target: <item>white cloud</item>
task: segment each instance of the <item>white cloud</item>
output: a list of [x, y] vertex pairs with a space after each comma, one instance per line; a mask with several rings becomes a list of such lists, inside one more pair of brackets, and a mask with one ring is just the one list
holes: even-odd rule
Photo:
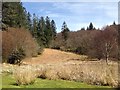
[[110, 3], [102, 3], [101, 6], [97, 7], [98, 9], [102, 9], [108, 17], [113, 18], [117, 20], [118, 20], [118, 3], [112, 3], [108, 2]]
[[[69, 2], [70, 3], [64, 2], [65, 3], [52, 2], [50, 5], [50, 3], [46, 5], [43, 4], [42, 6], [34, 7], [37, 9], [33, 10], [39, 13], [38, 14], [42, 16], [45, 15], [43, 16], [48, 16], [51, 18], [49, 19], [54, 19], [58, 27], [57, 27], [59, 31], [60, 31], [63, 21], [67, 21], [65, 22], [67, 23], [69, 28], [71, 29], [69, 30], [80, 30], [80, 28], [85, 27], [85, 28], [90, 24], [88, 23], [93, 22], [94, 26], [97, 28], [99, 27], [100, 28], [108, 24], [113, 24], [111, 23], [115, 20], [117, 23], [118, 19], [118, 3], [116, 2], [98, 2], [100, 3], [96, 2], [76, 2], [76, 0], [73, 0], [75, 1], [71, 3]], [[51, 6], [46, 6], [49, 5]]]
[[92, 2], [91, 4], [90, 2], [86, 3], [88, 2], [84, 3], [80, 2], [82, 3], [55, 3], [53, 4], [55, 8], [59, 9], [63, 9], [64, 11], [64, 9], [68, 10], [74, 14], [75, 13], [79, 14], [84, 13], [88, 13], [92, 12], [96, 13], [100, 11], [93, 12], [96, 10], [100, 10], [100, 9], [105, 11], [107, 14], [108, 15], [114, 17], [112, 16], [117, 16], [118, 8], [118, 4], [113, 2], [113, 3], [108, 2], [110, 3], [104, 3], [106, 2], [102, 3], [104, 2], [100, 3]]
[[68, 23], [68, 27], [69, 26], [71, 30], [78, 30], [82, 27], [86, 27], [85, 28], [90, 24], [88, 23], [93, 22], [94, 26], [97, 28], [102, 28], [103, 26], [110, 25], [114, 22], [112, 21], [116, 21], [117, 24], [118, 18], [118, 5], [117, 3], [113, 3], [112, 1], [112, 3], [108, 2], [109, 3], [101, 2], [103, 3], [98, 3], [92, 2], [94, 3], [54, 3], [55, 8], [58, 9], [62, 10], [66, 10], [72, 13], [71, 14], [71, 15], [68, 16], [64, 15], [65, 21], [69, 22]]

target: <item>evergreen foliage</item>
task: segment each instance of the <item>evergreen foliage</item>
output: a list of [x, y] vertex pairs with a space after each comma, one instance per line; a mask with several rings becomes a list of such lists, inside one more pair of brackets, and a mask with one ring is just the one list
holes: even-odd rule
[[13, 64], [20, 64], [21, 60], [25, 57], [25, 50], [24, 52], [23, 48], [19, 48], [17, 51], [17, 49], [12, 52], [8, 59], [8, 63]]
[[37, 30], [38, 20], [34, 12], [33, 17], [33, 25], [32, 30], [33, 28], [32, 33], [33, 37], [37, 38]]
[[3, 2], [2, 9], [2, 21], [3, 23], [8, 25], [10, 27], [22, 27], [27, 28], [27, 17], [26, 16], [27, 12], [24, 7], [23, 7], [21, 2]]
[[67, 40], [68, 36], [68, 32], [70, 31], [68, 27], [67, 26], [66, 22], [64, 20], [62, 27], [62, 35], [65, 41]]
[[56, 25], [54, 20], [52, 20], [51, 23], [52, 35], [52, 39], [55, 40], [57, 32], [56, 31]]
[[93, 30], [94, 27], [93, 26], [92, 21], [89, 26], [88, 30]]
[[47, 15], [45, 19], [43, 18], [45, 17], [38, 18], [35, 14], [34, 12], [33, 16], [28, 12], [26, 10], [23, 6], [21, 2], [4, 2], [3, 5], [3, 11], [2, 9], [3, 13], [2, 22], [4, 26], [2, 30], [6, 30], [6, 26], [11, 27], [20, 28], [24, 28], [29, 30], [34, 38], [35, 38], [39, 45], [40, 46], [45, 47], [49, 47], [49, 44], [50, 46], [52, 40], [54, 40], [56, 36], [56, 25], [54, 20], [51, 21], [49, 17]]
[[81, 27], [81, 30], [85, 30], [84, 26], [82, 29]]
[[116, 25], [115, 21], [114, 20], [113, 25]]

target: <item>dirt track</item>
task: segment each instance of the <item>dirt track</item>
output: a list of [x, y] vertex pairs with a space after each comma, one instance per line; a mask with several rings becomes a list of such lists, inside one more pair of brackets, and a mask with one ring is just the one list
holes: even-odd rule
[[80, 60], [86, 57], [84, 56], [75, 54], [67, 52], [57, 50], [51, 49], [44, 49], [44, 51], [41, 56], [40, 54], [38, 57], [28, 58], [24, 60], [24, 63], [29, 64], [40, 64], [53, 63], [57, 63], [70, 60]]

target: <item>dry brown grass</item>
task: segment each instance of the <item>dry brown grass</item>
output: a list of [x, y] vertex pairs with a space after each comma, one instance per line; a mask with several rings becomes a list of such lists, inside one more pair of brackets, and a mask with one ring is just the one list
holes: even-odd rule
[[48, 48], [44, 49], [44, 53], [43, 51], [42, 55], [40, 55], [37, 57], [29, 58], [24, 60], [25, 63], [28, 64], [36, 65], [37, 63], [37, 65], [40, 64], [47, 64], [56, 63], [66, 61], [76, 60], [75, 61], [77, 60], [82, 61], [80, 60], [84, 60], [88, 57], [84, 55], [79, 55], [67, 52], [57, 50], [51, 49], [46, 49]]
[[38, 71], [36, 71], [41, 73], [37, 75], [42, 78], [52, 79], [57, 80], [55, 79], [60, 79], [76, 81], [85, 82], [90, 84], [99, 85], [109, 85], [114, 87], [115, 85], [115, 88], [118, 84], [118, 70], [117, 63], [114, 63], [107, 65], [102, 61], [76, 61], [72, 62], [74, 61], [68, 61], [70, 62], [66, 62], [55, 64], [44, 65], [44, 67]]
[[[76, 81], [85, 82], [91, 84], [100, 85], [104, 85], [117, 86], [118, 84], [118, 63], [116, 62], [110, 61], [108, 65], [106, 64], [105, 60], [97, 61], [90, 61], [84, 60], [86, 61], [81, 61], [80, 56], [70, 53], [63, 52], [55, 50], [45, 49], [45, 52], [40, 56], [35, 58], [31, 58], [34, 60], [25, 60], [26, 62], [26, 64], [33, 64], [29, 66], [33, 67], [32, 68], [32, 69], [34, 73], [35, 71], [36, 77], [42, 78], [53, 79], [55, 80], [60, 79]], [[75, 60], [78, 59], [80, 60]], [[25, 66], [27, 65], [22, 65]], [[86, 58], [85, 56], [84, 58]], [[61, 55], [58, 55], [59, 54]], [[62, 59], [64, 60], [61, 60]]]
[[15, 79], [17, 84], [20, 85], [26, 85], [34, 83], [36, 78], [36, 74], [32, 67], [30, 66], [23, 66], [16, 68], [13, 73]]
[[118, 83], [118, 67], [117, 62], [110, 62], [109, 65], [106, 65], [104, 61], [67, 61], [59, 63], [61, 62], [54, 64], [48, 64], [32, 65], [28, 65], [18, 66], [14, 66], [14, 76], [16, 80], [16, 81], [19, 85], [22, 84], [29, 84], [34, 82], [36, 78], [37, 77], [47, 79], [54, 80], [61, 79], [75, 81], [84, 82], [95, 85], [107, 85], [115, 87], [117, 87]]

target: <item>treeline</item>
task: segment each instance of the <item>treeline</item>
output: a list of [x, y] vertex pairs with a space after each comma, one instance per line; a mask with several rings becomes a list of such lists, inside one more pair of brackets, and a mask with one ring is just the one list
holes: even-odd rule
[[47, 15], [44, 19], [44, 17], [38, 17], [34, 14], [32, 15], [28, 12], [26, 10], [23, 6], [21, 2], [3, 2], [2, 5], [2, 32], [3, 36], [2, 41], [2, 50], [3, 62], [14, 63], [20, 63], [20, 61], [26, 57], [35, 56], [37, 56], [37, 54], [41, 54], [43, 50], [44, 47], [49, 47], [53, 40], [55, 40], [56, 36], [56, 25], [54, 20], [50, 20], [50, 19]]
[[[76, 32], [71, 32], [67, 25], [65, 21], [64, 21], [61, 29], [61, 33], [57, 33], [56, 30], [56, 25], [54, 20], [50, 20], [50, 18], [48, 16], [44, 17], [37, 17], [34, 13], [32, 16], [29, 12], [28, 13], [24, 7], [23, 7], [21, 2], [4, 2], [2, 6], [2, 30], [3, 36], [2, 49], [3, 55], [2, 55], [5, 62], [14, 63], [18, 62], [19, 59], [19, 61], [22, 59], [27, 56], [37, 56], [37, 54], [41, 54], [44, 47], [59, 49], [66, 51], [74, 52], [78, 54], [88, 55], [89, 57], [94, 58], [103, 59], [105, 58], [107, 62], [110, 58], [114, 59], [118, 58], [118, 39], [117, 41], [118, 35], [118, 28], [115, 28], [119, 26], [117, 25], [116, 25], [114, 21], [113, 26], [109, 26], [104, 28], [101, 30], [95, 28], [91, 22], [87, 28], [88, 29], [83, 28], [82, 29]], [[13, 29], [15, 28], [20, 28], [18, 29]], [[8, 28], [11, 27], [13, 28]]]
[[34, 38], [36, 38], [37, 41], [39, 45], [45, 47], [49, 47], [50, 43], [51, 45], [52, 39], [53, 41], [56, 37], [56, 32], [57, 34], [56, 29], [56, 25], [54, 20], [50, 20], [50, 19], [47, 15], [46, 18], [42, 17], [41, 16], [39, 20], [38, 16], [37, 18], [35, 14], [33, 14], [33, 24], [30, 30], [30, 31]]
[[[56, 25], [54, 20], [50, 20], [50, 19], [47, 15], [46, 18], [42, 17], [40, 17], [40, 18], [35, 15], [35, 12], [32, 16], [29, 12], [28, 13], [24, 7], [23, 7], [21, 2], [10, 2], [12, 3], [5, 2], [7, 3], [3, 3], [3, 11], [2, 9], [3, 13], [2, 11], [3, 15], [2, 20], [3, 24], [4, 26], [4, 24], [9, 27], [22, 28], [28, 29], [31, 33], [32, 35], [37, 41], [39, 45], [45, 47], [49, 47], [50, 44], [53, 39], [55, 39], [56, 35]], [[3, 29], [4, 31], [4, 28]]]
[[120, 25], [110, 25], [112, 26], [108, 26], [101, 29], [103, 30], [98, 30], [94, 29], [90, 30], [81, 30], [74, 32], [76, 31], [72, 32], [68, 31], [67, 30], [66, 35], [68, 37], [64, 38], [63, 32], [57, 34], [57, 38], [56, 39], [51, 47], [51, 48], [60, 49], [66, 51], [74, 52], [74, 53], [86, 55], [90, 57], [91, 58], [96, 58], [100, 60], [101, 59], [105, 59], [107, 62], [109, 59], [113, 60], [117, 60], [119, 58], [118, 53], [118, 27], [120, 27]]
[[21, 28], [19, 27], [29, 28], [29, 19], [28, 21], [29, 14], [24, 7], [23, 7], [21, 2], [3, 2], [2, 5], [2, 23], [3, 23], [8, 26], [11, 27], [16, 27], [14, 28], [18, 27]]

